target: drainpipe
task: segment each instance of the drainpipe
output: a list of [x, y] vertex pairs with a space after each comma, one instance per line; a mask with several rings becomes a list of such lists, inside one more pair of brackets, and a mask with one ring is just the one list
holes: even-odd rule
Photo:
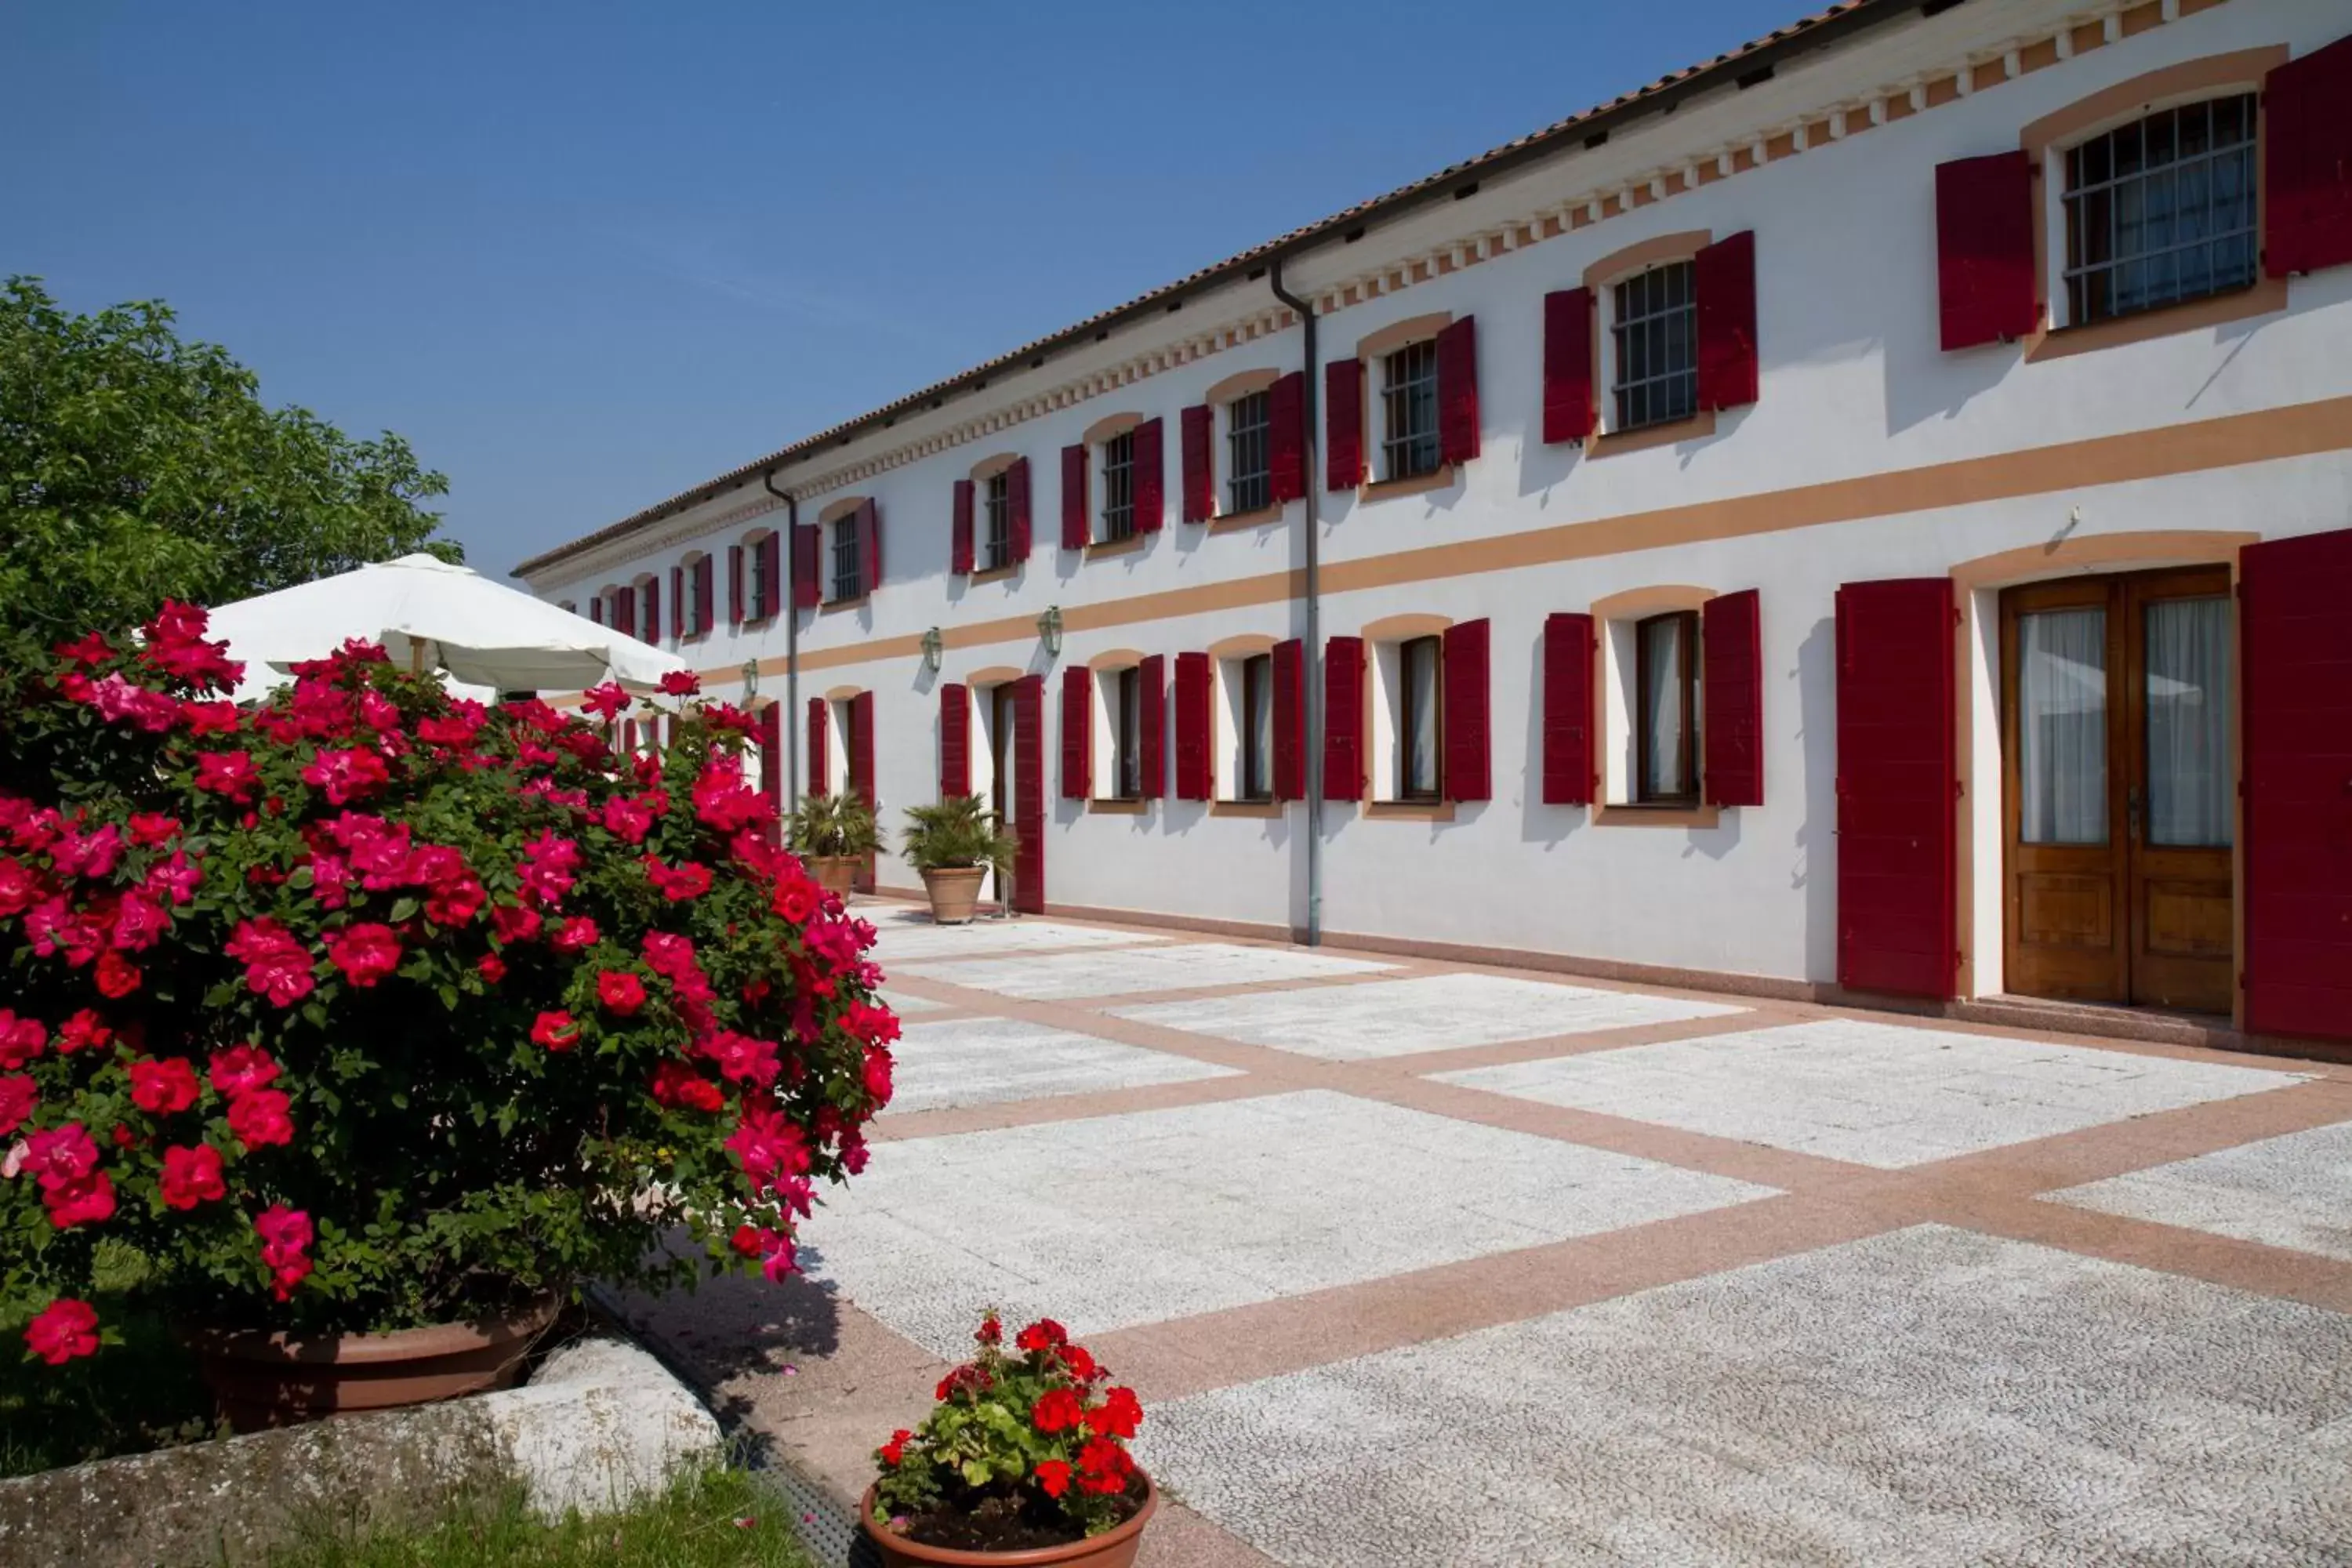
[[1323, 645], [1319, 631], [1319, 484], [1317, 461], [1318, 374], [1317, 315], [1310, 302], [1287, 291], [1283, 281], [1283, 258], [1278, 253], [1270, 263], [1270, 280], [1273, 294], [1299, 316], [1303, 326], [1302, 460], [1305, 468], [1304, 655], [1301, 662], [1306, 686], [1307, 878], [1307, 881], [1306, 945], [1315, 947], [1321, 942], [1322, 908], [1324, 695]]
[[772, 469], [761, 474], [763, 488], [786, 503], [788, 533], [779, 548], [781, 573], [786, 581], [779, 585], [787, 631], [785, 713], [779, 718], [786, 755], [786, 811], [788, 817], [797, 811], [800, 766], [798, 745], [802, 723], [798, 688], [797, 647], [798, 602], [791, 574], [797, 553], [797, 500], [792, 493], [776, 489]]

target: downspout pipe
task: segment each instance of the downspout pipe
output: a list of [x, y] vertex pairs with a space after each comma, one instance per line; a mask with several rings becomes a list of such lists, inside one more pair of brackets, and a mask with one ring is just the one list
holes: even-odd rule
[[788, 533], [778, 553], [782, 563], [781, 590], [786, 630], [786, 657], [785, 710], [779, 725], [784, 739], [786, 778], [786, 812], [788, 817], [797, 812], [800, 773], [799, 744], [802, 724], [798, 684], [797, 651], [798, 598], [792, 574], [798, 550], [793, 547], [798, 539], [797, 500], [793, 493], [776, 489], [772, 469], [761, 471], [762, 487], [786, 504]]
[[1302, 665], [1306, 683], [1307, 897], [1305, 945], [1319, 947], [1322, 937], [1322, 863], [1324, 838], [1324, 646], [1320, 633], [1319, 531], [1319, 497], [1322, 489], [1318, 461], [1319, 372], [1317, 314], [1311, 303], [1287, 290], [1283, 281], [1283, 256], [1277, 253], [1269, 263], [1272, 293], [1299, 316], [1303, 327], [1302, 459], [1305, 468], [1304, 644]]

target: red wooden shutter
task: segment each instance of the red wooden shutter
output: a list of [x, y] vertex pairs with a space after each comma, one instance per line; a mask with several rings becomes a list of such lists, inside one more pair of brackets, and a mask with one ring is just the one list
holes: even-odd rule
[[1753, 589], [1710, 598], [1702, 608], [1702, 676], [1701, 719], [1705, 800], [1717, 806], [1757, 806], [1764, 804], [1761, 707], [1760, 597]]
[[1583, 441], [1596, 429], [1594, 315], [1594, 294], [1590, 289], [1579, 288], [1545, 295], [1542, 385], [1544, 442]]
[[822, 556], [821, 524], [808, 523], [794, 527], [793, 559], [793, 603], [801, 608], [814, 608], [822, 602], [821, 562]]
[[1700, 249], [1695, 256], [1694, 285], [1696, 291], [1698, 402], [1703, 409], [1722, 409], [1755, 403], [1759, 395], [1754, 231], [1743, 231]]
[[709, 631], [715, 622], [713, 605], [714, 592], [714, 567], [711, 558], [706, 554], [696, 563], [694, 568], [694, 592], [696, 609], [696, 630], [698, 634]]
[[809, 794], [823, 795], [831, 793], [831, 780], [827, 745], [829, 727], [828, 700], [821, 696], [808, 700], [806, 716], [806, 744]]
[[959, 683], [943, 683], [940, 689], [940, 767], [939, 790], [941, 800], [971, 795], [970, 750], [971, 701], [967, 687]]
[[2261, 1033], [2352, 1039], [2352, 531], [2340, 531], [2252, 544], [2241, 552], [2244, 931], [2243, 976], [2247, 1028]]
[[970, 575], [975, 569], [974, 521], [974, 482], [968, 479], [955, 480], [952, 487], [950, 562], [950, 574]]
[[1155, 654], [1143, 658], [1139, 664], [1139, 719], [1140, 793], [1145, 799], [1160, 799], [1166, 795], [1166, 661], [1164, 656]]
[[1061, 769], [1063, 799], [1084, 801], [1091, 794], [1092, 717], [1091, 669], [1074, 666], [1064, 669], [1061, 707]]
[[1276, 506], [1308, 494], [1305, 409], [1306, 377], [1302, 372], [1292, 372], [1276, 378], [1268, 390], [1268, 438], [1270, 498]]
[[649, 578], [644, 586], [645, 608], [645, 626], [642, 634], [643, 639], [652, 644], [660, 641], [662, 605], [659, 578]]
[[1836, 597], [1837, 907], [1840, 985], [1851, 990], [1949, 998], [1955, 992], [1958, 959], [1956, 929], [1956, 608], [1952, 579], [1937, 577], [1845, 584]]
[[1175, 673], [1175, 795], [1183, 800], [1209, 800], [1213, 794], [1213, 761], [1211, 751], [1211, 689], [1209, 655], [1187, 651], [1177, 656]]
[[1181, 519], [1187, 523], [1205, 522], [1215, 514], [1213, 456], [1214, 409], [1207, 405], [1186, 406], [1179, 416], [1181, 472]]
[[1352, 489], [1361, 482], [1364, 472], [1363, 431], [1363, 366], [1359, 359], [1332, 360], [1326, 367], [1326, 489], [1334, 490]]
[[1297, 638], [1276, 643], [1271, 655], [1272, 696], [1273, 793], [1280, 800], [1297, 800], [1306, 798], [1306, 761], [1304, 643]]
[[1046, 794], [1042, 732], [1044, 677], [1033, 673], [1013, 682], [1013, 831], [1018, 843], [1013, 866], [1013, 908], [1023, 912], [1043, 914], [1045, 910], [1045, 861]]
[[1015, 562], [1024, 562], [1031, 552], [1033, 542], [1031, 472], [1027, 458], [1015, 458], [1007, 470], [1007, 500], [1010, 515], [1009, 529], [1012, 559]]
[[592, 596], [589, 602], [589, 618], [596, 625], [603, 626], [604, 622], [604, 595], [600, 593]]
[[[757, 714], [758, 738], [763, 795], [781, 818], [784, 808], [786, 761], [782, 742], [782, 705], [772, 701], [761, 709]], [[780, 842], [781, 827], [772, 826], [768, 829], [771, 842]]]
[[[872, 691], [859, 692], [849, 700], [847, 780], [851, 790], [871, 809], [877, 804], [875, 789], [875, 699]], [[852, 886], [871, 891], [875, 881], [875, 856], [866, 855]]]
[[670, 595], [671, 612], [675, 637], [682, 640], [692, 634], [688, 604], [686, 593], [686, 575], [683, 566], [674, 564], [670, 573]]
[[870, 595], [883, 584], [882, 531], [877, 504], [869, 499], [860, 503], [856, 514], [856, 537], [860, 554], [861, 585], [864, 592]]
[[1491, 772], [1489, 724], [1489, 658], [1490, 623], [1485, 618], [1453, 625], [1444, 631], [1443, 643], [1441, 721], [1444, 795], [1450, 801], [1471, 802], [1491, 799]]
[[744, 552], [740, 544], [728, 546], [729, 596], [729, 617], [730, 625], [740, 626], [747, 616], [744, 597]]
[[1594, 797], [1597, 766], [1593, 721], [1595, 633], [1593, 619], [1589, 614], [1555, 613], [1547, 616], [1544, 631], [1541, 739], [1541, 801], [1549, 805], [1590, 805]]
[[2347, 37], [2268, 72], [2263, 95], [2263, 258], [2268, 275], [2277, 278], [2352, 262], [2352, 37]]
[[1948, 352], [2023, 336], [2033, 330], [2040, 313], [2035, 279], [2031, 163], [2023, 150], [1944, 163], [1936, 169], [1939, 317], [1942, 349]]
[[761, 540], [758, 547], [761, 560], [761, 589], [759, 616], [763, 619], [778, 615], [783, 604], [780, 531], [770, 530]]
[[1366, 795], [1363, 739], [1365, 724], [1364, 704], [1365, 644], [1360, 637], [1335, 636], [1327, 640], [1325, 656], [1324, 763], [1323, 795], [1327, 800], [1359, 801]]
[[1062, 451], [1061, 548], [1070, 551], [1083, 551], [1090, 536], [1087, 503], [1087, 448], [1083, 443], [1065, 447]]
[[614, 627], [625, 635], [634, 637], [635, 628], [635, 608], [637, 591], [635, 585], [625, 585], [617, 591], [614, 602]]
[[1464, 316], [1441, 330], [1435, 339], [1439, 430], [1441, 461], [1450, 465], [1465, 463], [1479, 456], [1480, 426], [1476, 370], [1475, 317]]
[[1135, 426], [1132, 442], [1134, 527], [1138, 533], [1160, 531], [1164, 521], [1164, 447], [1162, 420], [1155, 416]]

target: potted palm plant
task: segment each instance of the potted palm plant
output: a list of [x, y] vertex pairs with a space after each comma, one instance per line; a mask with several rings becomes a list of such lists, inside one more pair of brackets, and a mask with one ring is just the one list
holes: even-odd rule
[[845, 896], [861, 864], [883, 847], [884, 836], [870, 804], [853, 790], [837, 794], [803, 795], [791, 823], [791, 843], [823, 888]]
[[950, 796], [936, 804], [908, 808], [902, 855], [921, 874], [937, 923], [966, 923], [973, 917], [983, 876], [992, 868], [1001, 872], [1011, 863], [1018, 844], [1014, 837], [978, 795]]

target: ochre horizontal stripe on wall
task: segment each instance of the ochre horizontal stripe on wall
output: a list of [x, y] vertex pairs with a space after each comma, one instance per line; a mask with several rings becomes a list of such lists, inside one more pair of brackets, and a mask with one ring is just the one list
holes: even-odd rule
[[[1406, 584], [2167, 477], [2352, 448], [2352, 397], [2342, 397], [1774, 491], [1484, 537], [1323, 565], [1325, 596]], [[1087, 632], [1289, 601], [1304, 595], [1304, 573], [1291, 570], [1062, 608], [1065, 630]], [[801, 651], [800, 668], [807, 671], [920, 655], [919, 636], [908, 635]], [[945, 647], [961, 649], [1034, 638], [1034, 616], [1018, 615], [942, 630]], [[704, 669], [705, 679], [724, 683], [740, 667]], [[760, 661], [761, 677], [786, 670], [780, 656]]]

